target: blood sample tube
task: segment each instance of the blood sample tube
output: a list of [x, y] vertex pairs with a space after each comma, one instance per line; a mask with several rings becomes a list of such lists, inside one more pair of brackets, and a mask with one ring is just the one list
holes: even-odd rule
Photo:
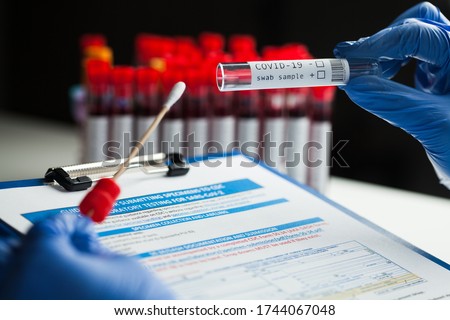
[[288, 88], [286, 94], [286, 140], [287, 144], [285, 149], [286, 155], [286, 173], [293, 178], [302, 183], [307, 184], [307, 170], [308, 168], [305, 160], [304, 147], [306, 147], [309, 140], [310, 132], [310, 126], [311, 120], [308, 114], [312, 107], [311, 88]]
[[[302, 183], [307, 184], [307, 165], [303, 148], [306, 148], [309, 140], [311, 120], [308, 113], [312, 110], [312, 97], [311, 88], [303, 87], [305, 88], [290, 88], [286, 89], [286, 140], [287, 144], [285, 149], [286, 157], [286, 173], [293, 178]], [[288, 43], [282, 47], [285, 59], [311, 59], [312, 57], [307, 47], [300, 43]]]
[[336, 87], [317, 87], [312, 88], [313, 98], [313, 106], [311, 114], [311, 122], [308, 158], [308, 185], [309, 185], [322, 193], [326, 193], [329, 180], [331, 148], [331, 141], [330, 136], [332, 129], [331, 120], [332, 108], [332, 104]]
[[185, 111], [186, 116], [185, 121], [185, 132], [187, 140], [187, 157], [195, 157], [202, 155], [208, 142], [209, 135], [208, 120], [209, 101], [208, 98], [208, 88], [206, 82], [204, 71], [202, 68], [191, 68], [186, 71], [185, 80], [187, 87], [185, 102], [186, 102]]
[[[235, 116], [234, 104], [235, 92], [219, 92], [215, 83], [215, 72], [213, 71], [207, 74], [210, 97], [211, 110], [210, 129], [210, 135], [209, 152], [214, 153], [226, 153], [231, 151], [235, 144], [236, 119]], [[207, 70], [213, 70], [218, 61], [223, 60], [230, 60], [230, 57], [223, 54], [214, 55], [210, 55], [206, 62]]]
[[85, 130], [83, 146], [85, 146], [83, 154], [83, 162], [92, 162], [105, 160], [107, 157], [107, 152], [106, 145], [108, 141], [108, 115], [111, 105], [111, 96], [109, 82], [111, 70], [109, 63], [99, 60], [89, 60], [86, 66], [87, 75], [88, 103], [88, 114], [84, 128]]
[[111, 72], [112, 102], [110, 116], [110, 133], [109, 156], [115, 159], [125, 158], [129, 154], [129, 150], [132, 146], [133, 140], [133, 119], [134, 91], [134, 86], [135, 72], [133, 67], [127, 66], [115, 66]]
[[[264, 162], [271, 167], [273, 167], [282, 172], [285, 172], [285, 157], [284, 153], [285, 129], [285, 117], [286, 89], [280, 88], [262, 91], [263, 103], [262, 102], [263, 110], [261, 133], [262, 137], [262, 152]], [[263, 59], [268, 60], [275, 59], [279, 57], [282, 58], [282, 51], [279, 47], [267, 46], [263, 48]]]
[[254, 90], [249, 90], [251, 91], [239, 92], [236, 97], [236, 117], [237, 125], [236, 134], [240, 149], [245, 153], [258, 154], [258, 158], [261, 156], [260, 152], [261, 134], [260, 136], [261, 124], [261, 116], [262, 106], [261, 92]]
[[[150, 67], [138, 67], [136, 70], [136, 83], [135, 106], [134, 115], [135, 113], [134, 138], [135, 140], [140, 138], [154, 120], [159, 111], [159, 108], [161, 103], [160, 80], [160, 73], [156, 70]], [[144, 154], [150, 154], [160, 152], [160, 142], [159, 144], [160, 137], [157, 130], [153, 134], [143, 147], [144, 149]]]
[[113, 56], [112, 51], [107, 45], [106, 37], [101, 34], [84, 34], [79, 38], [79, 43], [81, 60], [80, 81], [78, 84], [72, 85], [69, 89], [70, 108], [73, 118], [77, 124], [80, 132], [80, 139], [82, 142], [82, 149], [80, 154], [84, 155], [79, 160], [83, 161], [87, 158], [86, 153], [88, 137], [86, 137], [87, 131], [85, 128], [87, 125], [86, 121], [89, 116], [87, 79], [87, 62], [90, 60], [102, 60], [112, 65]]
[[[185, 105], [185, 100], [183, 96], [173, 107], [161, 124], [161, 129], [160, 133], [161, 137], [161, 151], [165, 153], [173, 153], [171, 152], [184, 153], [182, 150], [183, 146], [180, 142], [185, 141], [184, 127], [183, 108], [178, 105]], [[176, 83], [184, 78], [184, 72], [178, 69], [169, 68], [161, 75], [163, 96], [167, 96], [174, 85]]]

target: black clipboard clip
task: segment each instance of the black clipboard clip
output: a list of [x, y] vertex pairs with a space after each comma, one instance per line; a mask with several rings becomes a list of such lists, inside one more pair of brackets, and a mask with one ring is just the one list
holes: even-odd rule
[[[105, 178], [112, 177], [119, 167], [126, 159], [121, 159], [120, 161], [116, 160], [87, 163], [53, 168], [48, 169], [44, 176], [44, 183], [48, 185], [54, 185], [58, 184], [68, 191], [78, 191], [85, 190], [91, 187], [93, 182]], [[168, 176], [179, 176], [187, 174], [189, 170], [189, 165], [185, 160], [183, 155], [179, 153], [159, 153], [155, 154], [135, 157], [130, 162], [127, 170], [139, 169], [147, 174], [165, 173]]]

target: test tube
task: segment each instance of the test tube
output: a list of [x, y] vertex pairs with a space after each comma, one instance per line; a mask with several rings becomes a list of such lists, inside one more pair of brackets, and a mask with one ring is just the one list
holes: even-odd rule
[[215, 55], [209, 55], [206, 60], [205, 67], [208, 70], [212, 70], [212, 72], [207, 74], [211, 107], [210, 128], [210, 140], [207, 147], [208, 153], [224, 153], [231, 152], [235, 144], [235, 134], [236, 118], [234, 112], [235, 110], [234, 105], [236, 96], [234, 92], [220, 92], [217, 88], [215, 82], [215, 77], [214, 66], [220, 61], [224, 61], [224, 59], [231, 59], [228, 55], [221, 53], [217, 53], [218, 57]]
[[229, 63], [218, 63], [216, 70], [216, 77], [217, 85], [220, 91], [233, 91], [263, 89], [292, 88], [299, 87], [336, 86], [344, 85], [353, 77], [364, 75], [379, 75], [381, 70], [377, 61], [373, 60], [360, 59], [356, 60], [338, 59], [306, 59], [302, 60], [286, 60], [256, 61]]
[[87, 75], [87, 94], [88, 114], [84, 128], [83, 141], [84, 150], [82, 162], [93, 162], [106, 160], [108, 150], [104, 148], [108, 141], [108, 114], [111, 107], [111, 98], [109, 80], [111, 73], [111, 67], [109, 63], [99, 60], [89, 60], [86, 65]]
[[[134, 139], [139, 139], [155, 119], [160, 109], [161, 102], [160, 83], [160, 73], [156, 70], [150, 67], [136, 67], [135, 108]], [[144, 146], [144, 154], [151, 154], [160, 152], [159, 147], [160, 147], [158, 131], [155, 131]]]
[[310, 134], [311, 120], [308, 116], [312, 108], [311, 88], [288, 88], [286, 96], [286, 113], [287, 117], [286, 130], [286, 140], [289, 144], [286, 148], [286, 171], [289, 176], [304, 184], [307, 184], [307, 164], [302, 159], [304, 156], [303, 148], [308, 145]]
[[208, 142], [209, 131], [208, 114], [208, 100], [209, 96], [208, 87], [206, 83], [206, 76], [203, 70], [200, 67], [200, 70], [193, 69], [187, 70], [185, 75], [187, 87], [188, 88], [185, 100], [185, 133], [187, 140], [187, 157], [197, 157], [202, 155], [205, 146]]
[[[255, 90], [244, 91], [236, 92], [236, 104], [235, 108], [236, 122], [236, 136], [239, 149], [244, 153], [256, 158], [263, 158], [263, 151], [261, 145], [263, 122], [263, 100], [264, 96], [262, 92]], [[253, 38], [245, 35], [234, 35], [230, 41], [231, 50], [235, 52], [232, 58], [236, 61], [255, 60], [259, 59], [259, 55], [254, 50], [254, 42]]]
[[332, 110], [332, 104], [334, 97], [336, 87], [330, 86], [326, 87], [320, 87], [312, 88], [313, 106], [310, 115], [311, 124], [310, 125], [310, 139], [307, 153], [308, 163], [307, 184], [321, 193], [326, 193], [328, 186], [330, 174], [331, 156], [332, 142], [331, 138], [332, 128], [331, 118]]
[[109, 125], [110, 124], [109, 130], [110, 140], [108, 149], [109, 151], [109, 156], [115, 159], [126, 158], [128, 151], [132, 146], [133, 130], [133, 122], [134, 118], [133, 114], [134, 102], [134, 91], [135, 71], [133, 67], [127, 66], [114, 66], [111, 72], [111, 82], [112, 96]]
[[[171, 108], [171, 112], [167, 114], [165, 118], [161, 123], [161, 129], [160, 133], [161, 139], [160, 144], [161, 144], [160, 148], [163, 153], [182, 152], [182, 142], [185, 138], [184, 129], [184, 112], [182, 107], [184, 107], [186, 103], [185, 96], [182, 99], [178, 100], [176, 104]], [[167, 69], [162, 75], [162, 91], [165, 97], [167, 96], [174, 84], [184, 78], [184, 72], [178, 69]]]
[[279, 172], [284, 172], [284, 155], [281, 151], [282, 145], [285, 140], [285, 119], [286, 89], [271, 89], [266, 91], [263, 97], [263, 106], [262, 110], [263, 114], [262, 128], [262, 154], [264, 162], [269, 166], [276, 168]]

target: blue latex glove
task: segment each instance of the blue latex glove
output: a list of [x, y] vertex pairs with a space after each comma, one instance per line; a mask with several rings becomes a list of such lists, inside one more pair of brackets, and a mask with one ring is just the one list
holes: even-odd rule
[[4, 235], [0, 233], [0, 290], [1, 292], [1, 287], [4, 282], [6, 278], [6, 274], [7, 266], [9, 262], [12, 258], [16, 249], [19, 245], [20, 243], [19, 239], [14, 238]]
[[[334, 50], [335, 56], [349, 59], [356, 58], [378, 59], [380, 63], [383, 77], [371, 76], [363, 76], [352, 79], [347, 85], [342, 88], [355, 103], [390, 123], [403, 129], [421, 142], [442, 183], [450, 188], [450, 21], [440, 13], [439, 9], [429, 3], [425, 2], [413, 7], [401, 15], [387, 28], [380, 31], [372, 36], [358, 40], [339, 43]], [[412, 59], [418, 61], [415, 76], [415, 89], [390, 80], [401, 68]]]
[[155, 276], [134, 258], [121, 255], [112, 252], [100, 244], [93, 229], [93, 224], [89, 218], [78, 216], [74, 214], [63, 214], [44, 220], [32, 227], [19, 247], [6, 264], [0, 265], [0, 299], [75, 299], [79, 300], [98, 299], [172, 299], [173, 295]]

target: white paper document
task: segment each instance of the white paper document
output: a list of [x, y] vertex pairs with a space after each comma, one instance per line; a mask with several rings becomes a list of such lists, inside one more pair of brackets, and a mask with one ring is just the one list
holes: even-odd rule
[[[261, 165], [256, 164], [241, 154], [207, 160], [193, 164], [188, 174], [180, 177], [149, 177], [139, 171], [125, 174], [119, 179], [122, 191], [119, 199], [105, 222], [96, 226], [101, 242], [113, 250], [135, 257], [167, 283], [181, 299], [450, 299], [450, 266], [407, 243], [340, 206]], [[47, 216], [78, 210], [78, 205], [87, 192], [66, 192], [50, 186], [8, 188], [0, 190], [2, 208], [0, 218], [7, 224], [23, 233], [35, 222]]]

